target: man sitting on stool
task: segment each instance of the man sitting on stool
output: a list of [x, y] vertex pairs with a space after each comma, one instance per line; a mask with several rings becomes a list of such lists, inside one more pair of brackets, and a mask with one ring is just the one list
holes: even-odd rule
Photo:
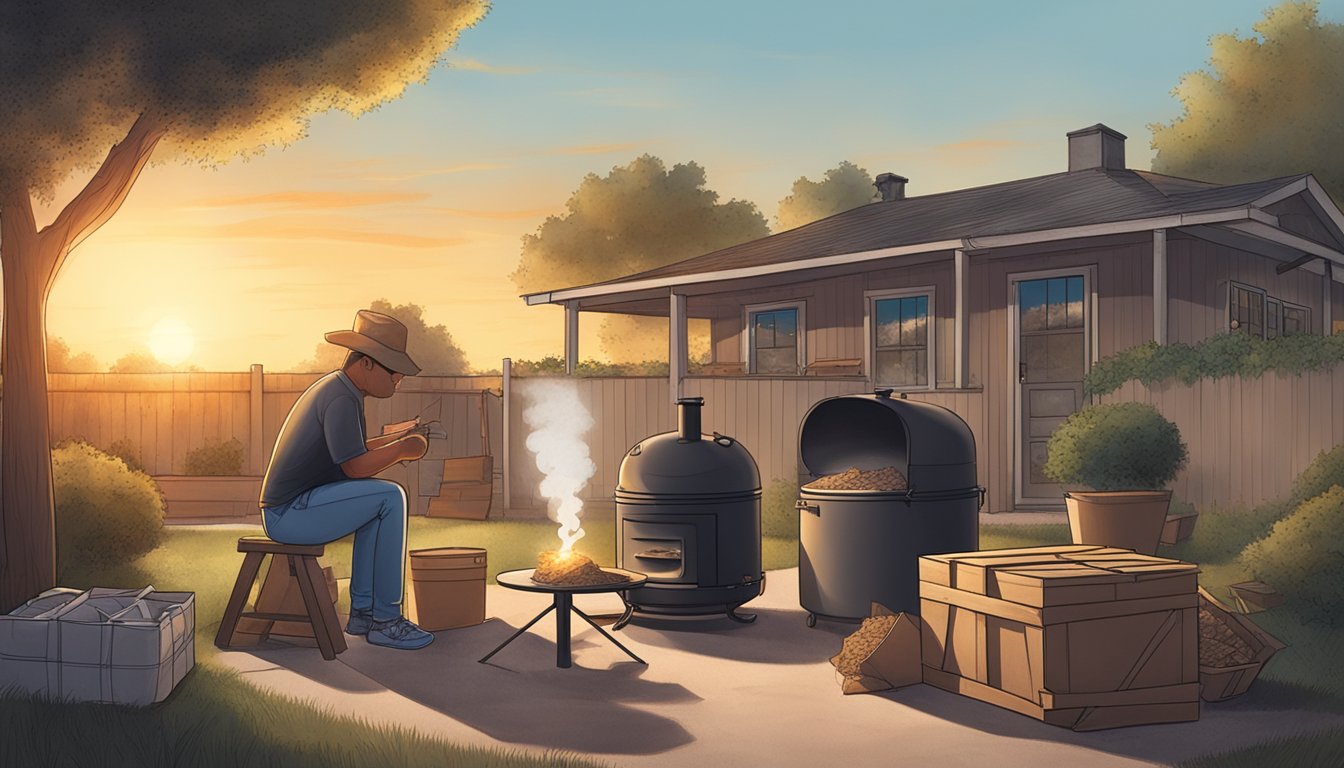
[[422, 458], [427, 450], [426, 428], [416, 425], [371, 439], [365, 437], [364, 397], [390, 398], [403, 378], [421, 371], [406, 353], [407, 327], [390, 316], [363, 310], [357, 313], [352, 330], [326, 333], [326, 341], [351, 349], [341, 369], [320, 378], [300, 396], [283, 423], [263, 482], [260, 502], [266, 535], [279, 543], [305, 545], [324, 544], [354, 533], [348, 634], [365, 635], [370, 644], [402, 649], [419, 649], [431, 643], [434, 636], [402, 616], [407, 520], [406, 491], [398, 483], [371, 477], [398, 462]]

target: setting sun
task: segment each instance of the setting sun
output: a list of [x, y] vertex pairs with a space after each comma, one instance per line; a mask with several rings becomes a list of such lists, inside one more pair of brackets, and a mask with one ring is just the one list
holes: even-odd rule
[[191, 354], [194, 348], [194, 336], [190, 327], [180, 319], [169, 317], [161, 320], [150, 330], [147, 342], [150, 349], [156, 358], [169, 365], [176, 365], [185, 361]]

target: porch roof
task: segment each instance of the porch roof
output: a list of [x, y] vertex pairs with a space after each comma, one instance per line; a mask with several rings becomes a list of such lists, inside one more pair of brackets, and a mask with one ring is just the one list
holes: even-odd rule
[[[1240, 184], [1219, 185], [1143, 171], [1087, 169], [935, 194], [871, 203], [806, 225], [650, 270], [591, 285], [525, 295], [528, 304], [556, 303], [572, 299], [759, 274], [763, 271], [793, 271], [851, 260], [855, 261], [963, 248], [969, 250], [1031, 240], [1030, 233], [1077, 233], [1066, 236], [1098, 234], [1097, 225], [1134, 224], [1125, 231], [1249, 220], [1273, 226], [1278, 222], [1258, 209], [1297, 191], [1311, 190], [1318, 199], [1324, 196], [1313, 176], [1304, 174]], [[1338, 208], [1324, 211], [1337, 237], [1342, 237]], [[1334, 255], [1339, 245], [1324, 246]]]

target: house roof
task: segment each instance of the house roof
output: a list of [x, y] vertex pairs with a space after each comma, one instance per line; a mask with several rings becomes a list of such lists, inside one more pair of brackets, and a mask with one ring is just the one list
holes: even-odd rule
[[[771, 266], [788, 267], [789, 263], [930, 244], [946, 246], [949, 241], [972, 243], [976, 239], [1249, 207], [1271, 194], [1310, 177], [1303, 174], [1241, 184], [1221, 185], [1142, 171], [1093, 169], [1065, 172], [973, 188], [867, 204], [803, 226], [646, 271], [564, 291], [607, 287], [618, 291], [623, 285], [680, 278]], [[543, 301], [552, 300], [551, 294], [530, 294]]]

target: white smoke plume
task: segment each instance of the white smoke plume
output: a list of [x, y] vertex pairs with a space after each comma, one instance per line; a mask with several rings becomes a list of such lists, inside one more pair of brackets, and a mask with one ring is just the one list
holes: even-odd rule
[[532, 380], [524, 391], [527, 403], [523, 413], [524, 421], [531, 431], [526, 440], [526, 447], [535, 454], [537, 467], [543, 475], [539, 493], [548, 500], [548, 512], [551, 518], [560, 524], [558, 535], [561, 541], [560, 554], [567, 554], [576, 542], [585, 535], [580, 520], [583, 503], [578, 494], [597, 470], [584, 437], [593, 424], [592, 416], [579, 398], [576, 383], [562, 379]]

